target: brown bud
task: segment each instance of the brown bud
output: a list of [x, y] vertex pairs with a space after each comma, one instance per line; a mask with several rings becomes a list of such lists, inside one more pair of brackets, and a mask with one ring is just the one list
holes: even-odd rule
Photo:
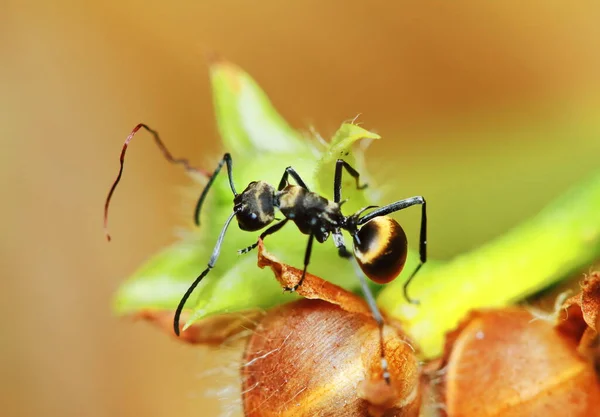
[[445, 392], [448, 417], [468, 416], [489, 417], [536, 416], [553, 417], [564, 416], [579, 417], [597, 415], [600, 404], [600, 385], [591, 363], [578, 354], [576, 341], [556, 330], [550, 322], [537, 319], [528, 311], [516, 307], [501, 310], [473, 312], [454, 333], [449, 335], [446, 354], [444, 359], [445, 371]]
[[588, 275], [581, 284], [581, 289], [580, 293], [566, 300], [558, 312], [556, 328], [566, 336], [573, 338], [578, 344], [578, 352], [584, 357], [593, 362], [600, 372], [600, 272], [596, 271]]
[[381, 378], [381, 347], [379, 330], [374, 320], [368, 315], [346, 311], [341, 307], [325, 301], [305, 299], [281, 306], [268, 312], [256, 328], [247, 345], [242, 369], [244, 410], [247, 417], [293, 416], [416, 416], [420, 405], [419, 378], [419, 367], [412, 348], [400, 335], [396, 329], [388, 326], [384, 327], [384, 349], [391, 376], [391, 386]]

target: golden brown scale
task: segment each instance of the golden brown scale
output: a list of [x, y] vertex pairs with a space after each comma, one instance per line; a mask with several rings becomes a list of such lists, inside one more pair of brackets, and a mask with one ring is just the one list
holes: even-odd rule
[[269, 224], [274, 218], [274, 209], [272, 196], [274, 191], [272, 186], [264, 182], [257, 182], [257, 188], [255, 194], [254, 193], [256, 207], [260, 208], [257, 212], [258, 218], [261, 223]]
[[375, 218], [366, 223], [357, 233], [357, 238], [354, 243], [354, 255], [359, 265], [365, 274], [372, 280], [378, 283], [383, 284], [390, 282], [397, 277], [402, 270], [406, 261], [407, 253], [407, 239], [404, 231], [397, 221], [389, 217], [385, 216]]
[[291, 185], [287, 185], [283, 190], [278, 193], [279, 197], [279, 203], [280, 209], [285, 210], [289, 210], [295, 207], [298, 199], [307, 192], [299, 186]]

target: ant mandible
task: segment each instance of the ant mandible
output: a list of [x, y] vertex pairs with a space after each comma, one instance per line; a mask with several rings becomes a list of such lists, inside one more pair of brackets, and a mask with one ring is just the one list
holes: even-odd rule
[[[228, 227], [235, 216], [240, 228], [245, 231], [259, 231], [275, 221], [275, 208], [285, 217], [260, 234], [260, 241], [278, 231], [290, 220], [295, 223], [301, 233], [308, 235], [308, 241], [305, 252], [303, 273], [296, 286], [284, 290], [294, 291], [303, 283], [310, 260], [313, 243], [315, 239], [322, 244], [331, 235], [340, 257], [351, 258], [352, 254], [347, 250], [341, 231], [345, 230], [352, 236], [354, 257], [366, 276], [380, 284], [388, 283], [397, 277], [403, 269], [407, 255], [407, 237], [399, 223], [388, 215], [414, 205], [421, 205], [421, 217], [419, 251], [420, 262], [404, 284], [404, 297], [411, 303], [419, 303], [408, 296], [407, 287], [426, 260], [427, 232], [426, 200], [420, 195], [400, 200], [382, 207], [368, 206], [349, 216], [345, 216], [341, 211], [342, 201], [341, 191], [343, 169], [354, 178], [357, 189], [364, 189], [367, 185], [360, 185], [358, 172], [341, 158], [336, 161], [333, 189], [333, 201], [311, 191], [292, 166], [286, 168], [276, 189], [265, 181], [253, 181], [239, 194], [235, 188], [232, 173], [232, 159], [230, 153], [225, 153], [198, 199], [194, 215], [196, 225], [200, 224], [200, 212], [207, 194], [223, 166], [227, 166], [229, 185], [234, 196], [233, 211], [227, 219], [219, 235], [206, 269], [193, 282], [183, 296], [176, 310], [173, 323], [175, 335], [180, 335], [180, 316], [188, 299], [196, 287], [215, 265], [220, 253], [221, 246]], [[125, 152], [130, 141], [140, 128], [148, 130], [169, 162], [182, 164], [189, 171], [207, 173], [190, 166], [187, 160], [173, 158], [161, 141], [157, 132], [142, 124], [138, 124], [128, 137], [121, 152], [119, 173], [109, 192], [105, 206], [105, 228], [110, 200], [122, 174]], [[374, 317], [382, 331], [383, 319], [368, 288], [359, 274], [364, 292]], [[257, 242], [237, 252], [246, 253], [257, 247]], [[386, 363], [384, 363], [384, 377], [389, 380]], [[290, 184], [289, 177], [293, 178], [297, 185]]]

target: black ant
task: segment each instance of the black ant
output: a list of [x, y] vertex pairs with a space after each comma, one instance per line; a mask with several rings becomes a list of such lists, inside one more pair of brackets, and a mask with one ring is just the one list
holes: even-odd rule
[[[421, 195], [403, 199], [382, 207], [368, 206], [349, 216], [342, 214], [341, 207], [343, 203], [341, 193], [343, 169], [354, 178], [357, 189], [364, 189], [368, 185], [359, 183], [359, 173], [342, 159], [337, 159], [333, 186], [334, 200], [329, 200], [310, 190], [297, 172], [290, 166], [285, 169], [277, 189], [263, 181], [252, 181], [241, 194], [236, 191], [232, 175], [232, 157], [226, 152], [211, 176], [196, 205], [194, 217], [197, 226], [204, 200], [223, 165], [227, 166], [229, 184], [233, 195], [233, 211], [227, 219], [219, 235], [206, 269], [196, 278], [183, 296], [176, 310], [173, 323], [175, 335], [180, 335], [180, 315], [188, 299], [196, 287], [214, 266], [219, 256], [222, 243], [229, 225], [235, 216], [240, 228], [245, 231], [259, 231], [275, 221], [275, 208], [285, 217], [260, 234], [260, 241], [278, 231], [290, 220], [296, 224], [300, 232], [309, 236], [304, 258], [304, 266], [301, 278], [293, 287], [284, 289], [292, 292], [302, 285], [310, 260], [313, 243], [315, 239], [322, 244], [331, 235], [340, 257], [351, 258], [352, 254], [347, 250], [341, 231], [345, 230], [352, 236], [354, 257], [366, 276], [380, 284], [388, 283], [397, 277], [404, 267], [407, 255], [407, 237], [399, 223], [388, 215], [414, 205], [422, 205], [419, 248], [420, 262], [404, 284], [404, 296], [410, 303], [419, 303], [408, 296], [407, 287], [426, 260], [426, 233], [427, 225], [425, 200]], [[145, 125], [140, 123], [129, 135], [122, 150], [120, 171], [108, 195], [105, 207], [105, 227], [110, 199], [121, 176], [126, 148], [135, 133], [142, 127], [149, 131], [169, 161], [183, 164], [188, 171], [205, 172], [189, 166], [187, 160], [174, 159], [161, 142], [157, 133]], [[359, 275], [366, 298], [380, 329], [382, 348], [382, 366], [385, 379], [389, 382], [389, 375], [383, 352], [383, 319], [363, 278]], [[257, 247], [257, 242], [237, 252], [246, 253]], [[297, 185], [289, 183], [289, 177], [293, 178]]]

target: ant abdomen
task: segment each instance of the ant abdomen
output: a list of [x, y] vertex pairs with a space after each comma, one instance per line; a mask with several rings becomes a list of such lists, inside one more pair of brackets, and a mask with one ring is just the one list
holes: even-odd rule
[[407, 255], [407, 238], [405, 232], [398, 222], [390, 217], [383, 216], [374, 218], [363, 225], [354, 238], [354, 255], [363, 272], [372, 280], [378, 283], [383, 284], [390, 282], [398, 276], [402, 270], [405, 264]]

